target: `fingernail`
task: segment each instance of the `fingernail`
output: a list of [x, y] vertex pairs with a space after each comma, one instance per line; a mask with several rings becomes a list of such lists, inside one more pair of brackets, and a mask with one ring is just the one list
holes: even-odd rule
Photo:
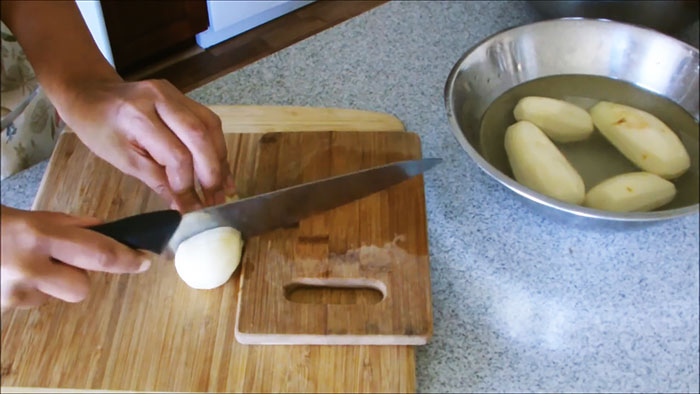
[[147, 259], [146, 259], [144, 260], [143, 260], [137, 272], [140, 273], [147, 271], [150, 267], [151, 265], [151, 261]]

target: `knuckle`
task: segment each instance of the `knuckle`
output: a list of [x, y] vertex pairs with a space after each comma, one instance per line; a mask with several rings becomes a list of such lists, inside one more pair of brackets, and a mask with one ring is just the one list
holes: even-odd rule
[[168, 81], [164, 79], [148, 79], [150, 80], [141, 81], [142, 86], [150, 92], [160, 98], [164, 97], [170, 85]]
[[200, 121], [195, 118], [191, 118], [184, 121], [183, 127], [191, 138], [200, 143], [208, 139], [208, 131], [204, 124]]
[[222, 122], [219, 116], [218, 116], [214, 113], [210, 111], [209, 110], [208, 122], [212, 128], [218, 131], [222, 129]]
[[130, 100], [122, 103], [120, 107], [120, 116], [133, 121], [141, 121], [148, 117], [147, 106], [143, 105], [140, 101], [136, 100]]
[[21, 245], [23, 245], [25, 249], [35, 250], [45, 242], [43, 240], [50, 235], [46, 229], [33, 223], [24, 223], [20, 232], [19, 240]]
[[158, 183], [153, 186], [153, 189], [157, 194], [162, 196], [165, 195], [169, 194], [169, 188], [166, 184], [162, 183]]
[[147, 101], [151, 103], [155, 100], [159, 100], [163, 98], [162, 90], [159, 83], [154, 80], [145, 80], [136, 82], [137, 86], [138, 95], [137, 96], [139, 100]]
[[209, 189], [217, 189], [217, 190], [221, 187], [223, 179], [222, 175], [222, 171], [217, 162], [215, 165], [209, 167], [207, 173], [208, 179], [203, 181], [205, 184], [204, 186]]
[[128, 154], [124, 156], [125, 168], [122, 170], [129, 175], [138, 177], [139, 173], [143, 170], [141, 160], [137, 157], [137, 153], [133, 152], [135, 153]]
[[100, 268], [106, 270], [110, 270], [118, 265], [118, 255], [114, 248], [109, 246], [101, 246], [98, 250], [95, 259], [95, 264]]
[[193, 160], [191, 155], [187, 149], [183, 147], [178, 147], [172, 150], [173, 167], [178, 170], [191, 170], [193, 166]]
[[145, 80], [140, 82], [141, 86], [153, 92], [160, 92], [162, 82], [160, 80], [152, 79], [148, 79], [150, 80]]

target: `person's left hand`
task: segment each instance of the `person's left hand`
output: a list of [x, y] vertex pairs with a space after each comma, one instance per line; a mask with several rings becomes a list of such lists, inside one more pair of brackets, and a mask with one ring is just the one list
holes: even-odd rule
[[[76, 133], [82, 142], [97, 155], [125, 173], [138, 178], [172, 204], [171, 207], [184, 212], [208, 205], [223, 203], [226, 195], [235, 194], [235, 188], [227, 159], [227, 151], [219, 117], [206, 107], [186, 97], [167, 81], [155, 80], [128, 82], [112, 79], [105, 81], [91, 81], [72, 86], [65, 100], [58, 106], [59, 114]], [[202, 198], [194, 191], [197, 180], [201, 186]]]

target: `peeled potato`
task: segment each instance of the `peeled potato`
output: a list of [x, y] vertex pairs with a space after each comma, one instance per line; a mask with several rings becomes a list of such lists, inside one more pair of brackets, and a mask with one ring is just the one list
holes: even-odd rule
[[604, 181], [589, 190], [584, 201], [584, 205], [597, 209], [620, 212], [649, 211], [669, 203], [676, 195], [675, 185], [669, 181], [654, 174], [646, 172], [634, 172], [615, 176]]
[[520, 121], [509, 127], [506, 132], [505, 139], [505, 149], [516, 180], [522, 184], [538, 192], [559, 200], [574, 204], [579, 204], [583, 202], [585, 194], [585, 188], [582, 178], [558, 149], [537, 126], [527, 121]]
[[653, 173], [667, 179], [673, 179], [684, 173], [690, 167], [690, 158], [685, 148], [678, 137], [669, 127], [656, 117], [644, 111], [624, 105], [603, 101], [594, 106], [590, 111], [595, 125], [606, 138], [625, 156], [642, 170]]
[[212, 289], [222, 285], [229, 279], [239, 264], [241, 256], [243, 244], [241, 233], [232, 227], [219, 227], [205, 231], [186, 240], [179, 245], [175, 254], [175, 267], [182, 280], [189, 286], [196, 289]]
[[571, 142], [584, 140], [590, 136], [594, 129], [593, 121], [587, 111], [573, 104], [560, 100], [544, 97], [538, 97], [532, 96], [521, 99], [516, 106], [513, 112], [516, 120], [521, 121], [523, 120], [531, 122], [541, 129], [545, 134], [553, 140], [559, 142]]

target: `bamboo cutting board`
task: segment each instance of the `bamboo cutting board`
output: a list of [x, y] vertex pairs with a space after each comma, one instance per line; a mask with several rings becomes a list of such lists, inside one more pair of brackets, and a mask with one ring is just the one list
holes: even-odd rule
[[[425, 211], [422, 177], [419, 176], [354, 202], [301, 221], [298, 228], [278, 230], [250, 240], [247, 245], [243, 265], [236, 332], [236, 338], [244, 344], [401, 344], [421, 345], [426, 343], [432, 331], [432, 319]], [[267, 134], [259, 142], [257, 163], [269, 163], [247, 179], [256, 185], [246, 185], [255, 194], [397, 161], [421, 158], [419, 137], [412, 133], [325, 133]], [[322, 299], [324, 290], [343, 287], [346, 291], [344, 299], [330, 300]], [[350, 288], [373, 290], [379, 295], [376, 300], [367, 299], [367, 290], [354, 300]], [[303, 288], [310, 299], [295, 299], [294, 292]], [[313, 290], [319, 293], [314, 301]]]
[[[302, 392], [411, 392], [415, 390], [415, 370], [413, 349], [407, 346], [244, 346], [234, 341], [234, 329], [240, 269], [227, 284], [213, 291], [194, 291], [182, 283], [170, 263], [161, 261], [142, 275], [105, 275], [91, 272], [92, 289], [90, 297], [80, 304], [52, 302], [36, 310], [8, 312], [2, 315], [2, 391], [27, 391], [27, 387], [64, 388], [84, 390]], [[72, 134], [64, 134], [51, 160], [35, 203], [35, 208], [93, 215], [107, 219], [163, 208], [162, 202], [138, 181], [123, 175], [91, 154]], [[222, 118], [225, 131], [254, 132], [257, 123], [271, 131], [277, 121], [283, 130], [317, 128], [328, 118], [329, 109], [253, 107], [254, 111], [246, 113], [246, 107], [214, 107]], [[227, 137], [234, 172], [243, 183], [243, 170], [253, 157], [252, 150], [256, 145], [255, 135], [231, 135]], [[327, 130], [353, 130], [352, 114], [359, 125], [369, 118], [378, 130], [397, 131], [403, 128], [396, 118], [383, 114], [354, 111], [342, 121], [327, 124]], [[288, 127], [291, 118], [298, 126]], [[238, 114], [236, 118], [228, 117], [229, 112]], [[299, 299], [309, 298], [302, 292]], [[242, 118], [241, 128], [235, 123]]]

